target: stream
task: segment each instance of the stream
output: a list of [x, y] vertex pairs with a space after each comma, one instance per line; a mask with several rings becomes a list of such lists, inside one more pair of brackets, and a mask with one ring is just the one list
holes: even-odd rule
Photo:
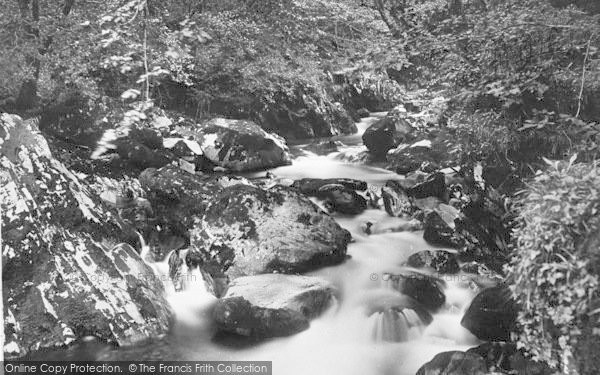
[[[71, 348], [61, 351], [58, 356], [66, 359], [121, 360], [256, 360], [273, 361], [273, 373], [289, 375], [311, 374], [316, 375], [412, 375], [436, 354], [447, 350], [465, 350], [480, 343], [473, 335], [460, 325], [460, 321], [475, 292], [460, 282], [460, 274], [445, 279], [446, 304], [433, 317], [431, 324], [425, 326], [408, 314], [391, 319], [376, 311], [383, 306], [394, 305], [404, 297], [390, 287], [385, 273], [396, 274], [401, 268], [401, 264], [414, 252], [435, 248], [423, 241], [422, 232], [392, 232], [387, 230], [403, 225], [404, 219], [390, 217], [384, 210], [369, 208], [360, 215], [352, 216], [334, 215], [339, 224], [351, 232], [354, 240], [348, 247], [348, 259], [339, 265], [320, 269], [309, 274], [327, 279], [339, 289], [339, 295], [335, 304], [320, 317], [312, 321], [309, 329], [289, 337], [272, 339], [256, 343], [233, 337], [214, 338], [216, 331], [211, 319], [211, 309], [217, 299], [206, 291], [200, 274], [189, 274], [186, 290], [176, 293], [167, 285], [168, 298], [177, 316], [172, 332], [162, 339], [136, 346], [116, 348], [92, 341], [83, 342]], [[378, 117], [369, 117], [358, 123], [359, 134], [332, 138], [346, 145], [337, 152], [326, 155], [317, 155], [304, 150], [305, 145], [299, 144], [290, 146], [295, 157], [292, 165], [271, 169], [271, 173], [278, 177], [296, 179], [307, 177], [322, 178], [352, 178], [366, 181], [371, 188], [380, 189], [388, 179], [399, 178], [397, 174], [380, 168], [344, 162], [339, 153], [362, 151], [361, 133]], [[168, 274], [167, 263], [151, 264], [158, 274]], [[361, 228], [368, 221], [374, 223], [375, 232], [368, 236]], [[408, 335], [408, 341], [394, 343], [392, 338], [398, 335]], [[264, 171], [244, 176], [249, 177], [264, 176]]]

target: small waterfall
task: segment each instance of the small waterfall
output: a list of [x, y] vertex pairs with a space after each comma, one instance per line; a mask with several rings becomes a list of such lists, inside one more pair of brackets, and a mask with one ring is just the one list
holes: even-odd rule
[[[140, 256], [145, 263], [152, 269], [156, 277], [161, 280], [164, 286], [167, 299], [177, 313], [179, 318], [184, 315], [186, 321], [196, 321], [194, 314], [199, 310], [204, 309], [216, 300], [210, 275], [203, 272], [199, 267], [189, 268], [185, 263], [185, 253], [181, 254], [179, 250], [172, 250], [163, 260], [156, 262], [152, 262], [151, 249], [140, 233], [137, 232], [141, 245]], [[176, 254], [182, 261], [175, 265], [178, 269], [177, 272], [171, 272], [171, 258]]]
[[148, 257], [150, 254], [150, 248], [149, 246], [140, 232], [136, 231], [135, 231], [138, 236], [138, 238], [140, 242], [141, 249], [140, 250], [140, 254], [139, 254], [141, 258], [145, 263], [149, 264]]
[[418, 315], [413, 309], [407, 308], [400, 309], [396, 308], [390, 308], [373, 314], [369, 318], [369, 323], [372, 334], [372, 339], [377, 342], [403, 342], [418, 339], [421, 335], [425, 326]]

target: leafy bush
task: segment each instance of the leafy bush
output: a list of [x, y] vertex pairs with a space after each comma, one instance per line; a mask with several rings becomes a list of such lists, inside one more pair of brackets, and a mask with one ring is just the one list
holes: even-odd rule
[[518, 317], [517, 343], [536, 360], [544, 361], [554, 367], [559, 366], [564, 371], [575, 362], [581, 369], [586, 367], [590, 359], [575, 349], [585, 327], [591, 323], [596, 330], [591, 330], [597, 335], [600, 324], [597, 320], [597, 309], [600, 296], [597, 289], [599, 285], [598, 246], [589, 246], [589, 240], [597, 237], [600, 230], [600, 171], [597, 164], [573, 164], [575, 157], [569, 162], [549, 162], [550, 166], [546, 172], [539, 173], [528, 186], [527, 192], [520, 200], [520, 224], [515, 233], [514, 256], [508, 268], [509, 278], [512, 290], [523, 308]]

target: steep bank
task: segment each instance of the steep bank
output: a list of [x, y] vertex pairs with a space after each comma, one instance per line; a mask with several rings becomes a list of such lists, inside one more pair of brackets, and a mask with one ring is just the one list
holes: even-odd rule
[[3, 114], [1, 118], [2, 143], [1, 144], [2, 162], [1, 173], [4, 187], [2, 191], [3, 293], [5, 343], [4, 352], [7, 357], [27, 355], [30, 351], [66, 346], [91, 334], [103, 341], [124, 345], [129, 345], [167, 333], [173, 318], [173, 312], [164, 297], [164, 286], [132, 247], [125, 243], [128, 230], [134, 230], [118, 218], [116, 211], [105, 205], [84, 179], [70, 171], [53, 157], [46, 141], [35, 127], [16, 116]]

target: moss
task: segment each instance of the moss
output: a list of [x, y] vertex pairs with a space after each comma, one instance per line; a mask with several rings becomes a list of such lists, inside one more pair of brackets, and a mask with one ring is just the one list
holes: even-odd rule
[[56, 309], [59, 316], [67, 317], [65, 323], [72, 328], [76, 337], [84, 337], [90, 335], [95, 336], [102, 339], [109, 340], [113, 338], [109, 324], [109, 320], [106, 319], [101, 312], [93, 309], [90, 302], [86, 300], [85, 296], [81, 295], [73, 295], [57, 304]]

